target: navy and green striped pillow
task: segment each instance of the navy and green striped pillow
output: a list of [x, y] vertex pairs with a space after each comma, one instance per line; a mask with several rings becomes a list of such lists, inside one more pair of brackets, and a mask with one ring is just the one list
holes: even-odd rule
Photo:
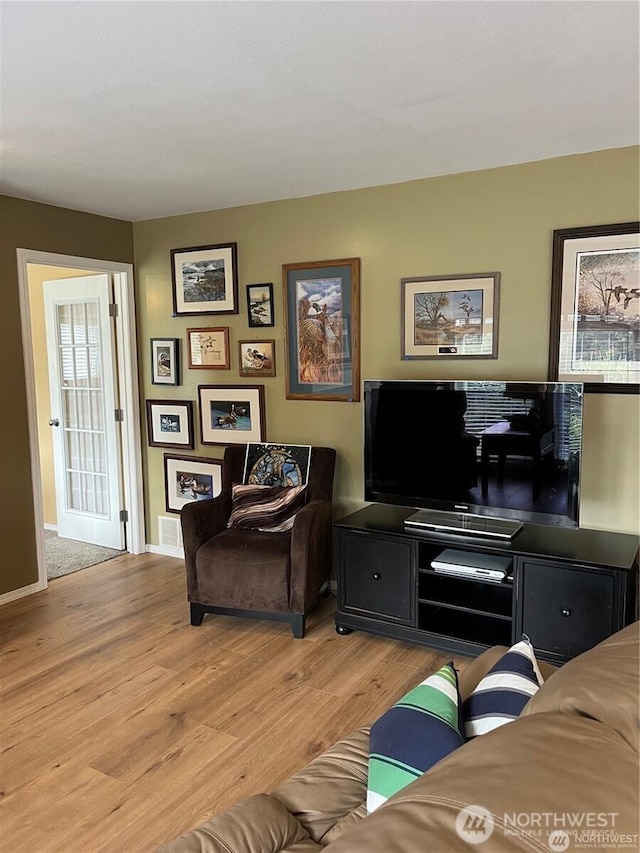
[[535, 658], [534, 650], [528, 637], [523, 634], [522, 639], [508, 650], [489, 671], [466, 700], [463, 707], [466, 739], [470, 739], [489, 732], [517, 718], [526, 704], [544, 682]]
[[367, 798], [367, 811], [372, 812], [393, 795], [412, 782], [439, 761], [464, 743], [461, 720], [457, 673], [451, 661], [410, 691], [371, 726]]

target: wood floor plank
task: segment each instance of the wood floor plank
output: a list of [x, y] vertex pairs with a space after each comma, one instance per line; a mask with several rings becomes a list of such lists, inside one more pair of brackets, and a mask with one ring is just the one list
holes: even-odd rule
[[[334, 631], [335, 598], [325, 599], [308, 620], [306, 637], [295, 640], [287, 623], [208, 615], [200, 627], [190, 626], [183, 561], [151, 554], [121, 557], [51, 582], [48, 590], [0, 607], [0, 849], [29, 853], [145, 853], [243, 797], [273, 788], [344, 734], [369, 723], [404, 692], [453, 656], [358, 632], [340, 637]], [[454, 656], [454, 662], [463, 669], [466, 659]]]

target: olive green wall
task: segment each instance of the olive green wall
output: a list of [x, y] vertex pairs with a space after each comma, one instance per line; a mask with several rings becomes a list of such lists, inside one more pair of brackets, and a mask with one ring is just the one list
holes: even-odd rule
[[[268, 440], [329, 445], [338, 449], [335, 506], [336, 516], [362, 505], [362, 403], [285, 400], [283, 305], [281, 271], [282, 263], [361, 257], [361, 345], [363, 378], [468, 378], [541, 380], [547, 377], [552, 231], [559, 228], [627, 221], [639, 219], [639, 150], [633, 147], [394, 185], [134, 223], [142, 397], [197, 400], [197, 384], [254, 384], [256, 379], [238, 379], [238, 339], [263, 337], [276, 339], [277, 377], [264, 379]], [[404, 277], [484, 272], [501, 272], [499, 359], [464, 362], [402, 361], [400, 357], [400, 279]], [[640, 421], [637, 397], [629, 395], [590, 395], [586, 401], [582, 521], [585, 526], [630, 532], [639, 530], [640, 507], [638, 478]], [[240, 314], [172, 318], [170, 249], [237, 241]], [[183, 362], [186, 327], [229, 325], [232, 360], [230, 371], [184, 370], [181, 387], [150, 385], [149, 337], [181, 337]], [[162, 449], [145, 448], [147, 541], [157, 544], [157, 516], [165, 514]], [[274, 283], [276, 327], [260, 331], [247, 326], [245, 285], [270, 281]], [[221, 458], [224, 448], [196, 445], [196, 455]]]
[[0, 490], [0, 540], [2, 544], [2, 560], [0, 566], [0, 595], [37, 582], [37, 571], [34, 528], [33, 498], [19, 299], [16, 249], [20, 248], [128, 263], [133, 263], [133, 244], [131, 223], [0, 195], [0, 290], [2, 297], [2, 308], [0, 312], [0, 350], [3, 367], [1, 395], [3, 413], [0, 440], [2, 483]]

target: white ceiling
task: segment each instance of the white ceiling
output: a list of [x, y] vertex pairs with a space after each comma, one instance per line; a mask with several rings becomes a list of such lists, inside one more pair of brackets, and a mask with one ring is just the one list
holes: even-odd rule
[[485, 2], [464, 0], [296, 2], [181, 2], [13, 2], [1, 1], [0, 191], [5, 194], [130, 220], [137, 220], [403, 181], [635, 144], [639, 142], [640, 4], [623, 0]]

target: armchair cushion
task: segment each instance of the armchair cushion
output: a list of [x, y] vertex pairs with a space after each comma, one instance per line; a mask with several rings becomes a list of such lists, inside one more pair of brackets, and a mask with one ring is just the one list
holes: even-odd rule
[[232, 508], [227, 527], [256, 530], [264, 532], [284, 532], [292, 529], [297, 512], [305, 505], [307, 497], [307, 485], [292, 487], [268, 486], [251, 484], [247, 485], [234, 484], [232, 488]]

